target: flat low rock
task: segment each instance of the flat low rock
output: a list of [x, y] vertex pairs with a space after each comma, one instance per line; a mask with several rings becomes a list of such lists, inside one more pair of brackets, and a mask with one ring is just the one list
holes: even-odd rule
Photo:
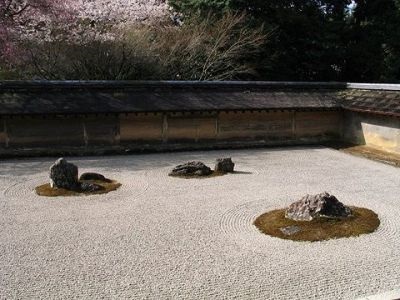
[[284, 234], [288, 236], [290, 236], [294, 234], [296, 234], [296, 233], [301, 231], [301, 228], [297, 226], [289, 226], [281, 228], [280, 227], [280, 231]]
[[220, 158], [216, 160], [216, 162], [214, 170], [215, 172], [230, 173], [234, 172], [234, 168], [235, 164], [233, 163], [231, 158]]
[[79, 191], [82, 192], [95, 192], [100, 191], [105, 189], [101, 186], [93, 183], [82, 182], [84, 183], [80, 183], [79, 187]]
[[206, 176], [212, 174], [212, 170], [207, 166], [204, 163], [196, 161], [192, 161], [181, 165], [176, 166], [169, 174], [171, 176], [189, 176], [193, 175], [198, 176]]
[[110, 182], [110, 180], [104, 177], [106, 176], [103, 175], [98, 173], [89, 172], [81, 174], [79, 180], [83, 181], [86, 180], [95, 180], [105, 182]]
[[288, 208], [285, 213], [285, 217], [297, 221], [311, 221], [318, 218], [345, 218], [351, 216], [352, 212], [350, 208], [346, 206], [342, 203], [334, 196], [325, 192], [320, 194], [314, 195], [307, 195], [298, 201], [291, 204]]
[[50, 168], [50, 186], [53, 188], [62, 188], [70, 190], [75, 190], [79, 186], [78, 181], [78, 167], [72, 163], [68, 163], [64, 158], [59, 158]]

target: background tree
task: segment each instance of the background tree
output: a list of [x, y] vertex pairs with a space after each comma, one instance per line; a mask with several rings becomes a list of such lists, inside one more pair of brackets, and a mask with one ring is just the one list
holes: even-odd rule
[[217, 12], [226, 10], [245, 11], [252, 17], [252, 24], [257, 25], [264, 24], [266, 30], [274, 29], [275, 34], [270, 39], [261, 55], [255, 59], [261, 62], [258, 70], [261, 75], [261, 79], [272, 80], [340, 80], [344, 68], [346, 48], [347, 13], [350, 0], [284, 0], [280, 1], [264, 0], [171, 0], [169, 4], [186, 15], [203, 14], [211, 10]]
[[[95, 73], [102, 78], [136, 78], [203, 79], [286, 80], [392, 82], [400, 82], [400, 0], [228, 0], [169, 0], [168, 2], [184, 18], [184, 25], [175, 27], [165, 21], [167, 17], [158, 17], [156, 23], [146, 23], [145, 30], [148, 34], [147, 55], [138, 50], [146, 42], [137, 34], [140, 30], [134, 29], [136, 41], [130, 40], [127, 46], [120, 38], [121, 32], [132, 26], [132, 22], [149, 19], [146, 14], [153, 11], [150, 5], [156, 5], [160, 16], [168, 11], [164, 1], [153, 0], [146, 2], [146, 8], [140, 3], [133, 2], [117, 9], [115, 3], [103, 0], [97, 0], [78, 6], [79, 0], [0, 0], [0, 79], [2, 70], [17, 66], [25, 72], [24, 64], [37, 65], [36, 71], [31, 71], [32, 76], [57, 78], [54, 74], [64, 74], [58, 78], [77, 77], [80, 73], [85, 79], [96, 78]], [[95, 64], [95, 57], [89, 57], [80, 64], [88, 69], [79, 71], [79, 64], [73, 67], [68, 63], [70, 58], [75, 61], [84, 49], [93, 54], [98, 50], [98, 63], [107, 62], [109, 57], [121, 58], [124, 63], [129, 61], [136, 71], [132, 73], [125, 68], [122, 73], [111, 63], [102, 67], [89, 67]], [[237, 23], [224, 35], [219, 26], [227, 14], [238, 16], [243, 12], [247, 15]], [[103, 39], [86, 38], [86, 26], [91, 26], [95, 35], [103, 35]], [[262, 36], [268, 36], [268, 43], [262, 43], [255, 37], [260, 35], [260, 28], [264, 28]], [[34, 51], [23, 51], [33, 47], [16, 47], [22, 43], [26, 45], [30, 43], [38, 48]], [[238, 39], [248, 45], [237, 48], [230, 48]], [[143, 66], [127, 57], [134, 57], [145, 62]], [[110, 31], [111, 27], [119, 32], [116, 39]], [[229, 64], [220, 61], [221, 57], [229, 58]], [[222, 70], [222, 66], [230, 66], [228, 73]], [[55, 68], [60, 71], [55, 73], [45, 71]], [[207, 57], [208, 51], [219, 55]], [[243, 32], [253, 38], [245, 40]], [[135, 55], [131, 56], [129, 51], [133, 46]], [[67, 55], [63, 49], [67, 49], [74, 54]], [[60, 66], [63, 56], [66, 67]], [[356, 4], [352, 10], [348, 7], [352, 3]], [[139, 71], [143, 67], [152, 72]], [[218, 39], [218, 34], [223, 34], [223, 39]], [[57, 55], [57, 63], [51, 63]], [[21, 77], [23, 72], [14, 73]], [[203, 67], [209, 63], [213, 67]], [[222, 47], [221, 41], [226, 42]]]
[[356, 0], [357, 5], [351, 19], [350, 25], [348, 50], [346, 54], [347, 62], [344, 77], [349, 80], [355, 81], [378, 82], [376, 81], [393, 82], [398, 82], [400, 78], [400, 10], [399, 1], [387, 0]]
[[28, 27], [32, 27], [33, 31], [38, 31], [45, 22], [50, 22], [54, 21], [67, 23], [73, 12], [73, 7], [74, 1], [62, 0], [0, 0], [0, 73], [4, 72], [4, 69], [10, 68], [14, 60], [18, 60], [24, 55], [16, 46], [21, 40], [24, 34], [24, 30]]
[[137, 26], [129, 28], [124, 31], [110, 32], [112, 39], [108, 39], [91, 33], [92, 29], [88, 27], [88, 32], [79, 39], [71, 41], [68, 34], [53, 41], [44, 42], [36, 41], [29, 41], [25, 46], [29, 53], [28, 58], [23, 61], [24, 68], [22, 76], [46, 79], [79, 80], [216, 80], [235, 79], [254, 76], [254, 67], [245, 58], [256, 54], [264, 44], [267, 38], [262, 28], [249, 28], [246, 24], [247, 16], [243, 14], [226, 13], [222, 16], [215, 16], [209, 15], [202, 18], [194, 18], [186, 22], [180, 27], [169, 24], [157, 24], [157, 26]]

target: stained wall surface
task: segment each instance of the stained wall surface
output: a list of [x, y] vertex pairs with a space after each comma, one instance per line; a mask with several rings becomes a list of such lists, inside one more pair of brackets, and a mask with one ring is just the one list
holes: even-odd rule
[[120, 126], [120, 139], [121, 143], [136, 141], [139, 142], [143, 141], [150, 142], [161, 142], [163, 139], [163, 113], [157, 113], [155, 114], [128, 114], [119, 116]]
[[400, 153], [400, 119], [398, 118], [361, 113], [350, 112], [346, 112], [344, 120], [344, 140], [357, 144], [371, 146], [387, 152]]
[[43, 154], [65, 148], [65, 153], [104, 153], [109, 150], [122, 152], [152, 150], [156, 151], [232, 147], [302, 145], [342, 141], [375, 147], [386, 151], [400, 153], [400, 84], [374, 84], [315, 82], [247, 82], [235, 81], [213, 82], [157, 81], [0, 81], [0, 154], [13, 155], [19, 150], [33, 153], [33, 149], [44, 149]]
[[106, 145], [104, 146], [113, 145], [118, 145], [120, 138], [120, 129], [119, 120], [117, 116], [92, 116], [88, 117], [83, 120], [84, 127], [84, 131], [86, 145]]
[[316, 111], [310, 112], [288, 111], [226, 111], [222, 112], [150, 113], [123, 114], [117, 115], [95, 115], [71, 117], [23, 117], [4, 118], [0, 120], [0, 148], [7, 149], [29, 147], [50, 148], [77, 147], [100, 147], [115, 146], [127, 147], [131, 146], [139, 148], [143, 145], [149, 145], [156, 150], [161, 145], [168, 148], [168, 145], [187, 144], [200, 147], [205, 144], [210, 146], [221, 144], [228, 145], [238, 143], [242, 145], [258, 142], [268, 145], [282, 145], [304, 143], [312, 144], [333, 139], [339, 139], [341, 135], [341, 123], [342, 113], [338, 111]]
[[165, 122], [165, 128], [164, 141], [169, 142], [185, 142], [185, 141], [194, 143], [206, 141], [215, 140], [216, 138], [216, 114], [206, 113], [196, 113], [192, 114], [188, 113], [183, 114], [181, 113], [179, 114], [172, 114], [166, 115]]
[[4, 120], [0, 120], [0, 148], [2, 147], [6, 147], [8, 142], [7, 140], [6, 127], [6, 122]]
[[218, 117], [218, 139], [222, 140], [231, 139], [252, 140], [256, 139], [281, 140], [291, 140], [295, 139], [294, 126], [295, 121], [294, 116], [295, 112], [226, 112], [224, 113], [220, 113]]
[[15, 117], [15, 118], [3, 120], [7, 129], [8, 146], [11, 148], [18, 147], [51, 147], [56, 146], [60, 147], [65, 146], [82, 146], [85, 144], [84, 139], [84, 133], [82, 119], [78, 118], [21, 118]]

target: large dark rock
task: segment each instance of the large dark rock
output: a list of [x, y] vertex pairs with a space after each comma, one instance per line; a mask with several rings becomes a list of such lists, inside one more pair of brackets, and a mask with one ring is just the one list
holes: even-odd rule
[[171, 176], [189, 176], [193, 175], [200, 176], [206, 176], [212, 174], [212, 170], [203, 163], [201, 162], [193, 161], [180, 165], [179, 165], [172, 170], [169, 174]]
[[74, 190], [79, 187], [78, 180], [78, 167], [71, 163], [69, 163], [63, 158], [59, 158], [50, 168], [50, 184], [52, 188], [62, 188], [70, 190]]
[[310, 221], [321, 217], [326, 218], [344, 218], [348, 217], [352, 215], [351, 209], [342, 204], [336, 197], [325, 192], [317, 195], [307, 195], [298, 201], [291, 204], [288, 208], [285, 213], [285, 217], [296, 221]]
[[97, 173], [84, 173], [80, 176], [79, 180], [84, 180], [82, 181], [89, 180], [94, 180], [106, 182], [110, 182], [111, 181], [101, 174]]
[[214, 170], [215, 172], [230, 173], [234, 172], [234, 168], [235, 164], [233, 163], [231, 158], [219, 158], [221, 159], [217, 159], [216, 162]]

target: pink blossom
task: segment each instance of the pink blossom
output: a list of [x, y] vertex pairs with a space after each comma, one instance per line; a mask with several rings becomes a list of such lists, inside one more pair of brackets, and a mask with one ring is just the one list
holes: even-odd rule
[[16, 44], [30, 27], [32, 31], [38, 30], [38, 25], [54, 20], [65, 22], [70, 19], [74, 13], [74, 6], [75, 0], [0, 0], [0, 59], [7, 62], [11, 59], [16, 56]]
[[54, 39], [53, 33], [58, 31], [54, 29], [61, 29], [68, 32], [72, 40], [79, 36], [82, 29], [79, 20], [89, 21], [95, 27], [96, 24], [107, 24], [113, 26], [123, 26], [134, 23], [149, 23], [163, 18], [168, 15], [169, 9], [168, 5], [165, 0], [0, 0], [0, 59], [10, 62], [16, 55], [16, 45], [18, 41], [25, 40], [50, 40]]

